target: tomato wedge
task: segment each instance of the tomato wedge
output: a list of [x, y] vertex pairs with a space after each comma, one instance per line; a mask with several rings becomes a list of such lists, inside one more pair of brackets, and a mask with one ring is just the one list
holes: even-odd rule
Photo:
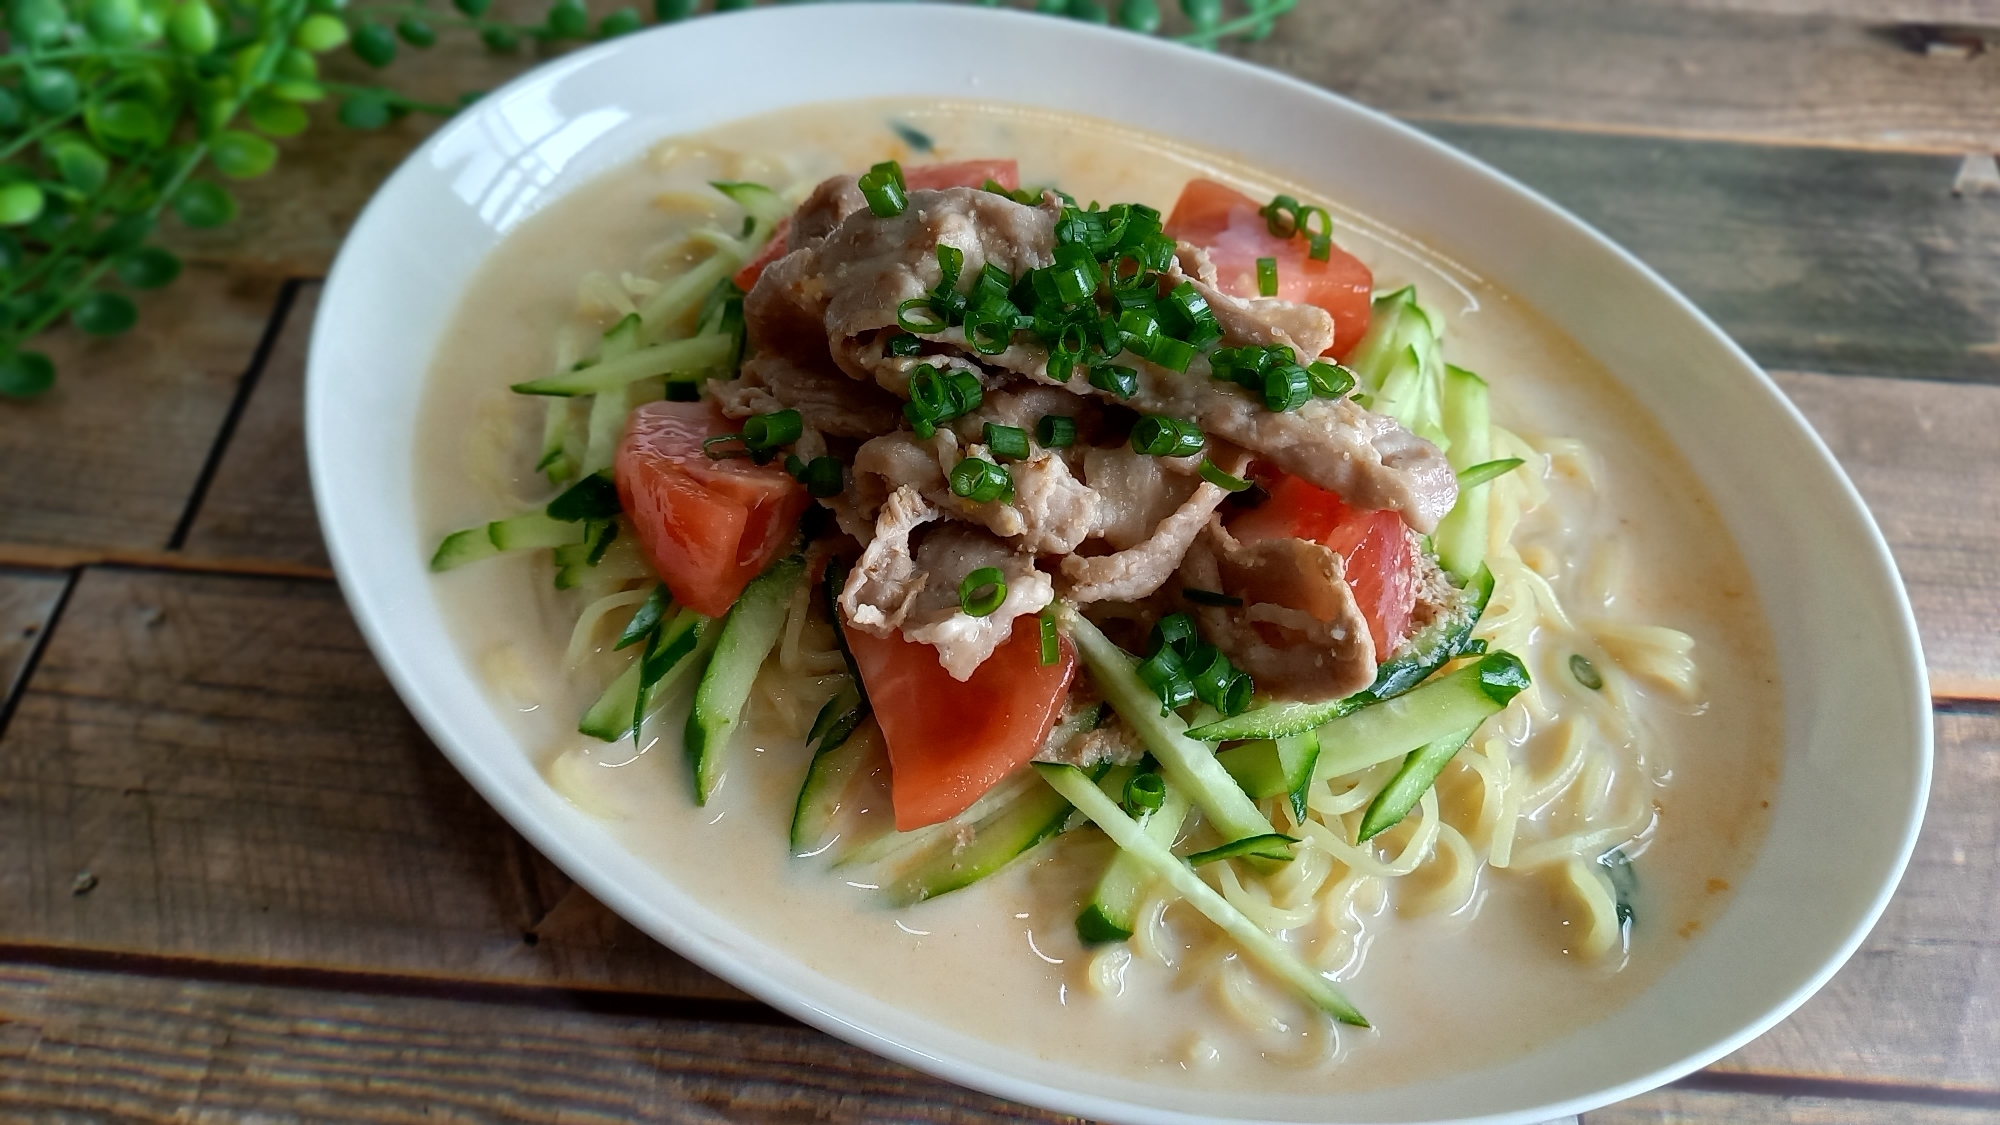
[[891, 793], [897, 831], [907, 831], [946, 820], [964, 811], [993, 786], [1029, 762], [1052, 730], [1074, 673], [1076, 658], [1070, 643], [1064, 638], [1056, 664], [1040, 664], [1040, 637], [1033, 618], [1021, 618], [1009, 638], [962, 684], [944, 670], [934, 647], [895, 636], [883, 639], [855, 628], [843, 629], [886, 742], [892, 772]]
[[1336, 245], [1325, 262], [1310, 258], [1308, 241], [1302, 237], [1282, 239], [1272, 235], [1256, 201], [1234, 189], [1204, 178], [1187, 183], [1164, 227], [1167, 234], [1206, 248], [1217, 270], [1220, 288], [1240, 297], [1259, 296], [1256, 268], [1258, 258], [1275, 258], [1280, 299], [1317, 305], [1333, 316], [1336, 332], [1330, 353], [1343, 356], [1366, 332], [1370, 317], [1373, 280], [1370, 268]]
[[1386, 660], [1405, 635], [1415, 603], [1415, 550], [1399, 514], [1386, 510], [1357, 510], [1344, 503], [1336, 494], [1289, 475], [1278, 473], [1259, 477], [1271, 495], [1265, 503], [1233, 519], [1227, 527], [1232, 535], [1245, 542], [1278, 537], [1300, 538], [1326, 545], [1343, 559], [1345, 577], [1368, 626], [1379, 660]]
[[747, 584], [787, 547], [810, 497], [803, 486], [775, 464], [759, 466], [743, 458], [712, 460], [702, 452], [703, 439], [737, 429], [712, 403], [652, 402], [634, 410], [614, 462], [614, 475], [622, 506], [649, 561], [678, 602], [712, 618], [727, 612]]
[[776, 224], [771, 238], [752, 261], [740, 269], [731, 279], [738, 288], [746, 293], [753, 287], [765, 268], [787, 253], [786, 241], [792, 220], [788, 215]]

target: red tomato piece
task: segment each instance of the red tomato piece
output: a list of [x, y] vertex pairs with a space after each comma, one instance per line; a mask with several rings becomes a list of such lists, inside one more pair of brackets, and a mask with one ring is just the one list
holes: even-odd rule
[[1018, 162], [1011, 159], [982, 159], [966, 161], [904, 167], [904, 181], [909, 190], [940, 190], [951, 187], [982, 188], [988, 180], [996, 181], [1010, 192], [1019, 188]]
[[810, 498], [804, 487], [775, 464], [759, 466], [744, 458], [712, 460], [703, 453], [701, 442], [708, 437], [737, 430], [711, 402], [648, 402], [632, 413], [613, 467], [621, 504], [649, 561], [678, 602], [712, 618], [727, 611], [748, 583], [785, 549]]
[[1275, 258], [1278, 272], [1278, 297], [1290, 301], [1317, 305], [1333, 316], [1336, 332], [1330, 354], [1343, 355], [1366, 333], [1370, 318], [1373, 281], [1370, 268], [1335, 244], [1324, 262], [1310, 258], [1308, 241], [1302, 237], [1280, 239], [1270, 233], [1266, 219], [1259, 212], [1260, 204], [1242, 193], [1213, 181], [1195, 178], [1186, 185], [1164, 227], [1167, 234], [1206, 248], [1217, 270], [1220, 288], [1240, 297], [1258, 297], [1257, 258]]
[[1053, 728], [1074, 673], [1076, 658], [1070, 643], [1063, 639], [1058, 662], [1045, 666], [1040, 663], [1040, 637], [1033, 618], [1021, 618], [1009, 638], [964, 682], [957, 681], [940, 665], [935, 647], [896, 636], [879, 638], [856, 628], [844, 631], [885, 739], [892, 772], [891, 793], [897, 831], [906, 831], [944, 821], [964, 811], [993, 786], [1031, 760]]
[[752, 288], [766, 267], [787, 253], [786, 243], [792, 219], [788, 216], [777, 223], [770, 239], [755, 258], [736, 273], [732, 279], [735, 285], [746, 294]]
[[1415, 601], [1415, 550], [1399, 514], [1386, 510], [1360, 510], [1349, 507], [1335, 494], [1292, 476], [1277, 473], [1268, 478], [1259, 475], [1272, 495], [1265, 503], [1235, 518], [1229, 525], [1230, 533], [1245, 542], [1278, 537], [1300, 538], [1323, 544], [1341, 556], [1347, 582], [1368, 625], [1379, 661], [1385, 660], [1405, 636]]

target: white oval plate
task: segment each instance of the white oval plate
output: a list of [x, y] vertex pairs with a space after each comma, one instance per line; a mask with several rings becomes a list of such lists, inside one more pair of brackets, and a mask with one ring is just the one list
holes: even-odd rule
[[[816, 1027], [955, 1082], [1072, 1114], [1126, 1121], [1534, 1122], [1627, 1098], [1715, 1060], [1770, 1027], [1814, 992], [1852, 953], [1884, 907], [1913, 847], [1929, 782], [1931, 737], [1926, 681], [1911, 613], [1883, 539], [1841, 469], [1772, 382], [1706, 318], [1638, 261], [1530, 190], [1388, 118], [1274, 73], [1134, 35], [1042, 17], [953, 6], [814, 5], [712, 17], [615, 40], [544, 65], [466, 110], [407, 160], [370, 203], [342, 249], [321, 303], [310, 353], [307, 416], [310, 462], [323, 530], [351, 609], [403, 699], [456, 766], [526, 838], [614, 910], [709, 970]], [[1165, 1089], [1017, 1054], [932, 1024], [812, 972], [714, 915], [552, 792], [492, 708], [435, 603], [416, 511], [413, 457], [421, 382], [439, 337], [471, 275], [508, 229], [555, 197], [635, 156], [659, 138], [816, 100], [924, 96], [969, 97], [1087, 113], [1236, 154], [1427, 241], [1526, 299], [1597, 358], [1653, 412], [1699, 473], [1752, 571], [1781, 655], [1785, 738], [1783, 774], [1768, 838], [1729, 909], [1652, 988], [1612, 1018], [1501, 1066], [1412, 1086], [1329, 1098], [1223, 1095]]]

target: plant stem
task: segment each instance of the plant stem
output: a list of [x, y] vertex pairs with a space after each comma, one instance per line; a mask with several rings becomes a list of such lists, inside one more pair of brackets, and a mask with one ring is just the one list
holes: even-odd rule
[[1266, 6], [1256, 12], [1217, 25], [1208, 29], [1172, 37], [1174, 41], [1197, 46], [1213, 47], [1220, 39], [1245, 32], [1277, 19], [1295, 8], [1298, 0], [1268, 0]]

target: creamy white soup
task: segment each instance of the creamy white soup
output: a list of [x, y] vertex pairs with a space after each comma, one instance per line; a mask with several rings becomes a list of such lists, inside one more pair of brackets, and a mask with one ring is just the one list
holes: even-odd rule
[[[840, 677], [825, 622], [798, 619], [765, 666], [706, 806], [696, 807], [680, 737], [686, 685], [636, 745], [580, 735], [577, 719], [632, 656], [610, 650], [636, 592], [572, 642], [587, 591], [555, 589], [548, 550], [515, 551], [439, 575], [434, 584], [462, 647], [554, 787], [693, 896], [817, 971], [953, 1028], [1029, 1054], [1170, 1086], [1306, 1093], [1390, 1086], [1505, 1061], [1608, 1015], [1659, 978], [1724, 904], [1763, 836], [1778, 763], [1780, 693], [1771, 641], [1746, 569], [1707, 496], [1657, 425], [1592, 359], [1529, 308], [1413, 232], [1388, 229], [1316, 192], [1221, 155], [1095, 120], [995, 105], [925, 101], [832, 105], [768, 115], [670, 141], [550, 205], [508, 234], [467, 291], [429, 374], [419, 473], [427, 529], [437, 536], [540, 506], [558, 491], [534, 467], [543, 444], [544, 404], [508, 387], [567, 368], [584, 341], [708, 250], [688, 233], [709, 225], [735, 232], [743, 215], [710, 181], [758, 181], [795, 202], [824, 178], [894, 159], [906, 166], [989, 157], [1018, 159], [1022, 184], [1057, 186], [1081, 201], [1137, 201], [1167, 212], [1191, 177], [1219, 179], [1262, 201], [1280, 191], [1333, 212], [1336, 242], [1371, 267], [1378, 295], [1409, 285], [1440, 322], [1445, 358], [1489, 383], [1496, 458], [1520, 456], [1524, 464], [1490, 483], [1496, 591], [1475, 635], [1520, 654], [1536, 683], [1480, 727], [1408, 820], [1366, 844], [1301, 844], [1299, 856], [1268, 877], [1238, 860], [1201, 867], [1202, 876], [1343, 988], [1373, 1028], [1345, 1026], [1306, 1006], [1190, 905], [1155, 886], [1130, 941], [1085, 947], [1075, 918], [1116, 849], [1082, 821], [973, 886], [909, 907], [885, 904], [879, 871], [833, 863], [844, 845], [795, 858], [787, 834], [808, 757], [804, 733]], [[1350, 831], [1363, 791], [1320, 778], [1321, 836]], [[882, 830], [880, 776], [865, 780], [848, 835]], [[1267, 800], [1274, 825], [1314, 838]], [[1364, 772], [1373, 793], [1395, 764]]]

